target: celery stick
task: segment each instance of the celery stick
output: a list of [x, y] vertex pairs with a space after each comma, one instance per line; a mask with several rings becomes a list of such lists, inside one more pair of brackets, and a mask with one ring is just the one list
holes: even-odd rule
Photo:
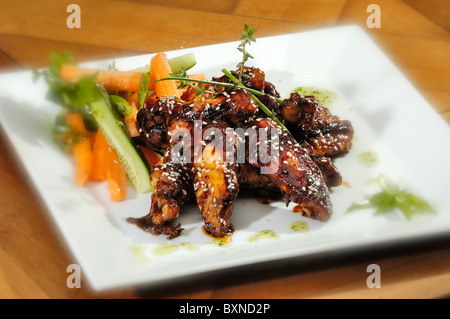
[[168, 60], [169, 63], [171, 68], [172, 73], [180, 73], [183, 67], [185, 69], [183, 70], [188, 70], [193, 67], [196, 63], [196, 61], [195, 57], [193, 53], [189, 53], [180, 56], [169, 59]]
[[[169, 59], [168, 60], [169, 64], [171, 67], [172, 73], [180, 73], [182, 68], [184, 68], [184, 70], [188, 70], [193, 67], [196, 63], [195, 55], [193, 53], [189, 53], [180, 56]], [[146, 66], [138, 68], [129, 71], [146, 73], [150, 72], [150, 67], [151, 66], [147, 65]]]
[[119, 123], [119, 121], [113, 109], [105, 95], [104, 89], [100, 85], [96, 85], [98, 89], [95, 93], [95, 99], [89, 103], [92, 114], [96, 120], [109, 145], [115, 149], [122, 164], [127, 174], [135, 189], [139, 193], [144, 193], [152, 191], [152, 187], [149, 172], [142, 158]]

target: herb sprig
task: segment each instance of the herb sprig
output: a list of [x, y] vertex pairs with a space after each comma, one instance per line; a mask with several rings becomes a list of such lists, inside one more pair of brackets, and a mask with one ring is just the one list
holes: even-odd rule
[[244, 30], [241, 31], [242, 35], [241, 38], [241, 42], [238, 47], [238, 51], [242, 52], [243, 56], [241, 62], [238, 63], [237, 66], [239, 68], [239, 72], [238, 81], [242, 82], [243, 73], [245, 62], [247, 62], [249, 58], [254, 58], [246, 49], [246, 45], [251, 45], [252, 42], [256, 42], [256, 38], [255, 40], [254, 35], [257, 31], [258, 30], [255, 28], [250, 28], [246, 23], [244, 26]]
[[[269, 108], [265, 105], [256, 97], [254, 93], [250, 92], [249, 93], [250, 95], [255, 102], [258, 106], [266, 115], [277, 123], [283, 130], [287, 130], [287, 129], [281, 121], [273, 114]], [[238, 79], [233, 76], [230, 72], [224, 69], [222, 71], [231, 81], [239, 86], [244, 86], [240, 83]]]
[[[219, 82], [213, 81], [193, 79], [189, 78], [184, 70], [182, 68], [181, 73], [175, 74], [171, 74], [171, 78], [163, 78], [154, 81], [175, 80], [179, 81], [178, 88], [183, 88], [187, 86], [191, 86], [197, 91], [197, 95], [200, 95], [205, 92], [205, 88], [201, 86], [193, 86], [193, 82], [237, 89], [243, 89], [247, 91], [258, 106], [266, 115], [277, 123], [283, 130], [288, 130], [283, 124], [257, 97], [257, 96], [266, 94], [265, 93], [245, 86], [242, 82], [242, 78], [246, 75], [243, 72], [245, 63], [248, 59], [253, 57], [246, 49], [246, 45], [250, 45], [252, 42], [256, 42], [254, 35], [258, 29], [255, 28], [250, 28], [246, 23], [242, 32], [241, 41], [238, 47], [238, 50], [243, 53], [242, 61], [237, 64], [239, 70], [237, 79], [231, 72], [222, 68], [222, 73], [230, 79], [232, 83]], [[275, 97], [273, 97], [277, 103], [282, 103], [282, 99]]]
[[[182, 89], [186, 87], [192, 87], [196, 92], [197, 90], [197, 96], [203, 95], [206, 91], [206, 87], [204, 86], [196, 85], [193, 83], [202, 83], [199, 81], [192, 81], [188, 76], [185, 69], [182, 67], [180, 72], [178, 73], [170, 74], [171, 78], [171, 79], [175, 79], [179, 81], [178, 84], [178, 89]], [[163, 80], [165, 79], [160, 79]]]

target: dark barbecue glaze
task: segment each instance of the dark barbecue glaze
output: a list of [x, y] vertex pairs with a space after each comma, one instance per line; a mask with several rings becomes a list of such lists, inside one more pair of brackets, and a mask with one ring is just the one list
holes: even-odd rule
[[[215, 237], [226, 237], [233, 229], [230, 221], [233, 203], [237, 197], [240, 188], [254, 191], [258, 190], [282, 194], [287, 205], [292, 201], [303, 215], [321, 221], [327, 221], [333, 212], [329, 188], [342, 185], [342, 177], [333, 163], [333, 157], [350, 151], [353, 132], [352, 124], [332, 114], [313, 97], [306, 97], [295, 93], [279, 104], [274, 97], [280, 97], [274, 85], [266, 80], [264, 72], [256, 68], [245, 68], [243, 84], [266, 93], [258, 97], [290, 130], [284, 131], [261, 111], [246, 90], [207, 85], [203, 94], [199, 95], [196, 89], [189, 87], [180, 98], [168, 97], [147, 100], [137, 116], [141, 136], [137, 140], [153, 150], [167, 149], [164, 156], [152, 171], [151, 177], [154, 188], [149, 215], [128, 221], [155, 235], [164, 234], [170, 239], [179, 236], [182, 230], [181, 225], [170, 225], [181, 212], [184, 203], [191, 198], [195, 199], [203, 218], [206, 232]], [[206, 150], [209, 141], [204, 140], [203, 132], [213, 127], [226, 138], [226, 129], [273, 129], [279, 131], [279, 143], [276, 150], [277, 158], [276, 170], [263, 175], [260, 169], [269, 167], [267, 162], [250, 161], [248, 155], [249, 141], [232, 134], [233, 153], [245, 142], [245, 162], [237, 162], [236, 154], [232, 154], [233, 162], [228, 162], [215, 151]], [[190, 147], [188, 153], [189, 160], [175, 163], [172, 156], [176, 142], [175, 137], [180, 127], [191, 137], [186, 140]], [[201, 144], [195, 144], [195, 125], [201, 124]], [[231, 83], [227, 76], [212, 78], [216, 81]], [[256, 144], [268, 143], [259, 133]], [[206, 155], [198, 162], [199, 146], [201, 154]], [[226, 152], [224, 139], [222, 146], [223, 156]], [[272, 149], [268, 146], [269, 155], [273, 155]]]

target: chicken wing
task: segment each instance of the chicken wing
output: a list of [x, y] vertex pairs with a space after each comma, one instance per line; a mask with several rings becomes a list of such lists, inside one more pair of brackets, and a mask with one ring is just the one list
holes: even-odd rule
[[350, 122], [346, 120], [342, 120], [337, 116], [330, 113], [329, 109], [320, 104], [313, 96], [303, 96], [298, 93], [292, 93], [289, 99], [285, 99], [281, 105], [281, 113], [288, 125], [288, 128], [297, 140], [302, 143], [303, 148], [307, 149], [309, 154], [319, 156], [335, 156], [344, 154], [348, 152], [352, 146], [353, 128]]
[[128, 218], [127, 222], [137, 225], [145, 231], [155, 235], [166, 235], [169, 240], [180, 235], [182, 229], [180, 223], [175, 226], [170, 225], [171, 221], [178, 217], [182, 206], [192, 193], [192, 188], [189, 167], [184, 163], [176, 162], [172, 156], [172, 149], [169, 148], [160, 161], [152, 170], [151, 178], [153, 189], [151, 200], [150, 212], [146, 216], [139, 218]]
[[237, 196], [239, 191], [239, 186], [237, 178], [237, 164], [234, 160], [229, 162], [226, 160], [227, 151], [234, 153], [234, 143], [233, 150], [227, 150], [224, 142], [225, 134], [225, 130], [228, 126], [226, 122], [221, 121], [206, 125], [203, 129], [204, 136], [209, 132], [215, 132], [215, 140], [220, 139], [215, 145], [213, 142], [207, 144], [209, 137], [196, 147], [201, 149], [195, 149], [196, 154], [201, 154], [201, 158], [193, 162], [193, 185], [197, 203], [202, 214], [205, 226], [205, 230], [214, 237], [224, 237], [232, 231], [232, 226], [230, 222], [233, 203]]
[[[288, 132], [281, 130], [273, 120], [266, 118], [256, 120], [247, 122], [246, 127], [250, 127], [261, 128], [265, 130], [272, 129], [278, 130], [279, 134], [279, 138], [278, 145], [272, 145], [269, 149], [277, 151], [278, 149], [279, 154], [271, 153], [269, 155], [275, 158], [278, 156], [278, 166], [276, 170], [267, 174], [275, 185], [281, 190], [286, 203], [293, 202], [302, 207], [302, 214], [311, 218], [323, 221], [327, 221], [332, 213], [332, 206], [329, 191], [327, 186], [318, 167], [310, 157], [307, 151], [301, 147], [293, 137]], [[259, 162], [252, 164], [258, 167], [266, 167], [270, 164], [266, 164]], [[258, 141], [261, 141], [261, 135], [258, 135]]]

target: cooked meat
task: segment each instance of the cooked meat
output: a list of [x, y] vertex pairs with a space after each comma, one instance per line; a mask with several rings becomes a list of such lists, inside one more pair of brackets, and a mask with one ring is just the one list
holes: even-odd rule
[[170, 239], [177, 237], [181, 233], [182, 229], [180, 224], [174, 226], [170, 225], [171, 221], [178, 217], [182, 206], [192, 193], [192, 187], [189, 167], [184, 163], [178, 163], [173, 160], [171, 149], [168, 149], [161, 160], [152, 170], [151, 179], [153, 186], [153, 191], [151, 197], [151, 204], [149, 214], [141, 218], [128, 218], [127, 222], [136, 224], [144, 230], [154, 235], [164, 234]]
[[[277, 91], [274, 85], [265, 79], [265, 73], [261, 69], [253, 67], [244, 67], [243, 70], [242, 84], [247, 87], [263, 92], [266, 94], [276, 97], [280, 97], [280, 95]], [[214, 77], [213, 80], [217, 82], [232, 83], [230, 79], [225, 75], [219, 77]], [[239, 72], [239, 69], [234, 72], [236, 76]]]
[[[286, 203], [293, 202], [299, 205], [303, 208], [303, 214], [308, 217], [322, 221], [327, 221], [332, 213], [332, 207], [329, 192], [320, 170], [308, 154], [289, 133], [280, 129], [274, 121], [267, 118], [247, 122], [246, 127], [253, 127], [267, 129], [263, 131], [267, 133], [271, 129], [276, 129], [279, 133], [279, 144], [274, 148], [270, 147], [271, 152], [278, 151], [278, 155], [271, 153], [271, 158], [279, 158], [276, 164], [278, 166], [275, 170], [266, 172], [275, 185], [281, 190]], [[262, 164], [259, 160], [255, 166], [268, 168], [273, 162]], [[258, 129], [258, 141], [261, 142], [261, 135]]]
[[335, 166], [331, 158], [325, 156], [321, 156], [311, 155], [311, 159], [314, 161], [321, 171], [325, 182], [328, 187], [336, 187], [341, 185], [342, 183], [342, 177], [336, 166]]
[[259, 110], [258, 107], [248, 93], [242, 90], [236, 90], [229, 94], [225, 91], [216, 97], [207, 99], [201, 99], [195, 98], [194, 100], [186, 101], [170, 97], [166, 97], [155, 99], [148, 99], [143, 108], [137, 113], [137, 122], [139, 126], [141, 135], [147, 147], [157, 150], [167, 148], [169, 144], [170, 138], [168, 134], [170, 125], [175, 121], [182, 120], [191, 123], [195, 121], [210, 122], [221, 120], [226, 120], [235, 123], [257, 114]]
[[203, 217], [206, 231], [213, 236], [218, 237], [224, 237], [232, 231], [230, 220], [229, 220], [232, 213], [232, 205], [238, 194], [239, 190], [239, 186], [237, 178], [237, 164], [235, 161], [231, 162], [226, 162], [226, 143], [222, 143], [225, 135], [225, 131], [228, 126], [226, 122], [221, 121], [207, 125], [203, 129], [203, 137], [208, 132], [221, 133], [219, 142], [214, 147], [211, 142], [205, 145], [201, 144], [197, 145], [202, 150], [195, 150], [196, 154], [202, 154], [198, 161], [194, 161], [192, 170], [193, 174], [193, 187], [197, 203]]
[[288, 125], [289, 130], [299, 142], [303, 143], [303, 147], [308, 149], [309, 154], [320, 156], [335, 156], [344, 154], [348, 152], [352, 146], [353, 128], [349, 121], [342, 120], [337, 116], [330, 113], [329, 109], [320, 104], [313, 96], [303, 96], [298, 93], [292, 93], [289, 99], [285, 99], [281, 105], [281, 113]]
[[[259, 193], [281, 194], [287, 204], [293, 202], [299, 206], [303, 215], [321, 221], [327, 221], [332, 213], [329, 188], [341, 185], [342, 178], [331, 158], [346, 153], [350, 150], [353, 131], [351, 123], [332, 114], [313, 97], [305, 97], [295, 93], [281, 103], [274, 85], [266, 80], [264, 72], [256, 68], [244, 68], [243, 85], [264, 92], [258, 98], [288, 127], [288, 131], [283, 130], [261, 111], [249, 93], [244, 89], [202, 84], [202, 90], [189, 86], [180, 98], [164, 97], [147, 100], [137, 116], [141, 142], [151, 149], [166, 150], [163, 158], [153, 170], [151, 177], [154, 188], [149, 214], [141, 218], [129, 220], [153, 235], [165, 234], [170, 240], [182, 232], [181, 225], [170, 225], [180, 212], [184, 203], [190, 198], [195, 198], [204, 221], [206, 231], [214, 237], [224, 237], [232, 231], [231, 219], [233, 204], [240, 190], [247, 189]], [[225, 76], [212, 79], [219, 82], [233, 83]]]

